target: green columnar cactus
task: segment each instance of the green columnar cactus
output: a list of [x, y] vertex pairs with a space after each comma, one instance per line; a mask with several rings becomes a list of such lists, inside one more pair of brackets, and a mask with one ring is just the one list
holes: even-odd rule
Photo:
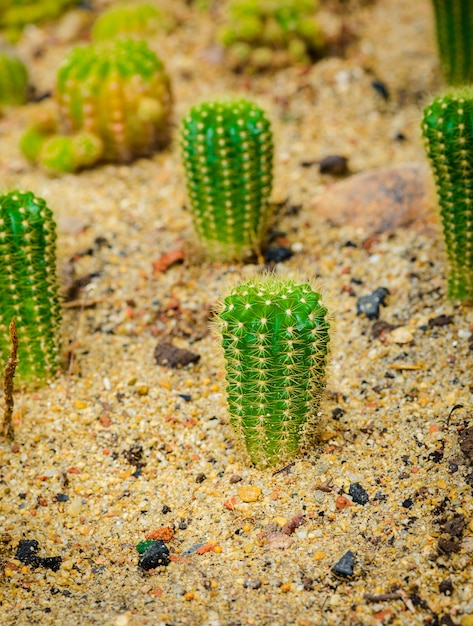
[[451, 85], [459, 85], [468, 83], [473, 80], [473, 0], [432, 0], [434, 8], [437, 42], [442, 69], [446, 82]]
[[92, 40], [97, 41], [111, 39], [118, 36], [133, 35], [141, 37], [145, 37], [151, 35], [160, 30], [171, 31], [175, 26], [175, 21], [171, 15], [167, 12], [161, 11], [154, 5], [146, 2], [127, 2], [116, 6], [112, 6], [96, 19], [91, 32]]
[[127, 162], [139, 156], [149, 155], [152, 151], [167, 144], [170, 137], [169, 125], [172, 103], [169, 79], [160, 60], [143, 40], [118, 39], [73, 49], [58, 72], [56, 95], [59, 107], [59, 129], [64, 135], [84, 130], [100, 138], [103, 143], [103, 160], [110, 161]]
[[43, 199], [35, 197], [33, 193], [14, 191], [0, 198], [0, 356], [3, 363], [7, 360], [10, 350], [9, 324], [14, 316], [17, 324], [19, 342], [17, 378], [23, 385], [36, 384], [49, 379], [58, 371], [58, 345], [57, 334], [60, 322], [60, 309], [56, 271], [55, 247], [56, 233], [53, 215]]
[[473, 302], [473, 89], [465, 87], [435, 99], [430, 106], [425, 108], [422, 127], [426, 150], [432, 167], [437, 189], [446, 246], [450, 267], [448, 294], [450, 298]]
[[269, 275], [256, 278], [233, 289], [220, 306], [217, 323], [220, 331], [226, 367], [227, 395], [231, 424], [245, 444], [252, 462], [260, 467], [282, 463], [297, 455], [313, 425], [324, 384], [324, 378], [329, 345], [329, 323], [325, 306], [321, 303], [321, 296], [308, 284], [298, 284], [294, 281]]
[[4, 106], [25, 104], [27, 97], [28, 72], [25, 65], [11, 48], [3, 47], [0, 50], [0, 108]]
[[292, 63], [309, 63], [313, 57], [319, 55], [323, 44], [323, 37], [315, 18], [315, 12], [318, 5], [317, 0], [229, 0], [226, 21], [219, 33], [220, 42], [229, 50], [229, 62], [234, 68], [259, 69], [288, 65]]
[[195, 229], [202, 246], [209, 257], [226, 259], [241, 258], [258, 246], [265, 232], [269, 215], [269, 196], [271, 191], [273, 146], [271, 127], [263, 111], [256, 104], [243, 100], [225, 101], [204, 103], [193, 107], [182, 123], [181, 145]]

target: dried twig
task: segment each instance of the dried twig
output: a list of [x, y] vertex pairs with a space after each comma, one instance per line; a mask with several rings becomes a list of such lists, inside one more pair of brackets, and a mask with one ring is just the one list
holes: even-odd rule
[[12, 345], [11, 352], [4, 370], [4, 386], [5, 404], [3, 424], [3, 435], [10, 441], [14, 441], [14, 431], [12, 417], [13, 417], [14, 399], [13, 395], [14, 387], [13, 380], [18, 360], [17, 356], [18, 348], [18, 338], [15, 320], [13, 317], [9, 328]]

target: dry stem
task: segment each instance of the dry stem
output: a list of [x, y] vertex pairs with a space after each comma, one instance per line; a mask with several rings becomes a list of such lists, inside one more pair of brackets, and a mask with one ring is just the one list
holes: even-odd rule
[[11, 351], [6, 365], [4, 371], [4, 386], [5, 404], [3, 424], [3, 435], [10, 441], [14, 441], [14, 433], [12, 417], [13, 416], [14, 400], [13, 394], [14, 388], [13, 381], [18, 360], [17, 356], [18, 348], [18, 338], [15, 320], [16, 319], [12, 318], [9, 328], [12, 345]]

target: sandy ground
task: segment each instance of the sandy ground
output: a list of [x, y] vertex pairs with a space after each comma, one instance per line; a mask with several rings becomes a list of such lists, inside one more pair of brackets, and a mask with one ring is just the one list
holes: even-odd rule
[[[151, 40], [172, 77], [175, 100], [175, 126], [194, 102], [232, 93], [257, 100], [272, 120], [276, 142], [274, 200], [280, 203], [275, 234], [296, 253], [277, 268], [316, 278], [330, 296], [336, 330], [318, 443], [283, 472], [254, 470], [234, 444], [226, 413], [224, 387], [217, 347], [207, 323], [224, 284], [258, 268], [205, 262], [193, 254], [192, 229], [177, 146], [128, 166], [107, 165], [78, 174], [52, 178], [23, 161], [17, 141], [31, 114], [31, 105], [9, 113], [0, 121], [0, 173], [3, 187], [28, 189], [45, 198], [59, 221], [58, 255], [62, 281], [73, 267], [76, 278], [97, 274], [64, 310], [63, 353], [74, 352], [74, 366], [45, 388], [16, 394], [15, 445], [0, 441], [0, 524], [4, 572], [0, 589], [2, 624], [107, 625], [282, 625], [473, 624], [473, 502], [469, 464], [459, 448], [458, 432], [470, 418], [473, 311], [446, 299], [446, 269], [440, 236], [431, 228], [396, 229], [377, 235], [351, 223], [335, 227], [314, 210], [314, 199], [338, 180], [319, 172], [317, 161], [330, 154], [346, 156], [353, 174], [377, 167], [425, 160], [418, 129], [423, 101], [441, 86], [429, 0], [380, 0], [357, 11], [328, 14], [330, 25], [344, 23], [358, 35], [342, 57], [329, 57], [309, 68], [289, 68], [270, 75], [232, 75], [212, 44], [214, 25], [207, 15], [185, 9], [183, 24], [172, 35]], [[39, 91], [51, 89], [58, 63], [71, 44], [64, 20], [61, 28], [31, 29], [20, 43]], [[148, 572], [139, 567], [136, 546], [150, 532], [168, 526], [170, 565]], [[199, 363], [177, 370], [157, 365], [153, 355], [157, 343], [167, 339], [200, 355]], [[357, 299], [382, 285], [391, 291], [380, 317], [385, 326], [357, 314]], [[59, 571], [26, 565], [15, 557], [20, 540], [38, 540], [38, 557], [62, 557]], [[177, 248], [184, 250], [184, 264], [153, 272], [152, 262]], [[350, 550], [355, 557], [352, 577], [335, 576], [331, 569]], [[390, 92], [386, 101], [372, 85], [380, 80]]]

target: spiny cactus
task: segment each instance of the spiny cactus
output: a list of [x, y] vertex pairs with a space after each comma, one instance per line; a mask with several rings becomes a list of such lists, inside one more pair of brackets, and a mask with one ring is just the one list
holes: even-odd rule
[[265, 232], [269, 215], [269, 196], [271, 191], [273, 146], [271, 127], [262, 109], [253, 103], [243, 100], [231, 100], [204, 103], [193, 107], [182, 123], [181, 145], [194, 224], [200, 242], [208, 257], [226, 259], [241, 258], [258, 246]]
[[4, 106], [25, 104], [27, 96], [28, 72], [25, 65], [11, 48], [5, 47], [0, 47], [0, 109]]
[[169, 11], [159, 10], [157, 6], [148, 2], [127, 2], [116, 6], [112, 6], [98, 17], [94, 24], [91, 33], [93, 41], [100, 41], [113, 38], [119, 36], [132, 35], [141, 37], [145, 37], [151, 35], [160, 30], [169, 32], [174, 28], [176, 24], [175, 20]]
[[292, 63], [309, 63], [313, 57], [319, 54], [323, 44], [323, 37], [315, 18], [315, 12], [318, 5], [317, 0], [230, 0], [227, 7], [226, 21], [219, 34], [220, 41], [229, 51], [229, 64], [236, 68], [259, 69], [288, 65]]
[[17, 324], [19, 343], [17, 378], [21, 384], [35, 384], [50, 379], [58, 370], [58, 333], [60, 321], [60, 308], [56, 272], [56, 228], [52, 213], [43, 199], [35, 197], [34, 193], [14, 191], [0, 197], [0, 361], [5, 363], [10, 351], [9, 325], [13, 316]]
[[473, 302], [473, 88], [466, 87], [437, 98], [424, 110], [422, 129], [427, 153], [432, 167], [437, 189], [446, 247], [450, 266], [450, 272], [448, 286], [448, 297]]
[[459, 85], [468, 83], [473, 80], [473, 0], [432, 0], [434, 9], [437, 41], [441, 64], [445, 80], [449, 85]]
[[292, 280], [268, 275], [252, 280], [233, 289], [220, 306], [217, 323], [220, 330], [226, 368], [227, 396], [231, 424], [245, 444], [252, 462], [260, 467], [282, 463], [297, 455], [313, 425], [323, 388], [329, 344], [329, 323], [326, 309], [319, 294], [307, 283], [298, 284]]
[[59, 107], [59, 131], [65, 135], [84, 130], [95, 135], [103, 142], [103, 160], [110, 161], [127, 162], [139, 156], [149, 155], [152, 151], [167, 144], [170, 137], [169, 125], [172, 103], [169, 79], [160, 60], [143, 40], [118, 39], [73, 49], [64, 62], [58, 73], [56, 96]]

